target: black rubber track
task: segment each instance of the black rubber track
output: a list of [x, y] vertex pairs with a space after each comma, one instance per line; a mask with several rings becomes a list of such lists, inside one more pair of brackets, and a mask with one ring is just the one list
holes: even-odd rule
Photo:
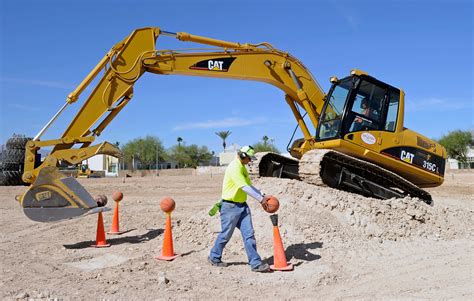
[[22, 164], [24, 163], [25, 155], [25, 149], [5, 149], [0, 155], [0, 162], [7, 163], [13, 163]]
[[21, 180], [22, 172], [18, 171], [0, 171], [0, 186], [10, 186], [29, 185], [26, 183]]
[[422, 189], [419, 188], [415, 185], [405, 180], [399, 176], [390, 172], [380, 172], [381, 168], [363, 161], [361, 162], [353, 158], [347, 159], [343, 156], [339, 156], [334, 151], [325, 155], [323, 160], [324, 164], [334, 164], [336, 163], [349, 169], [360, 176], [367, 178], [369, 180], [384, 186], [398, 189], [404, 192], [404, 194], [419, 198], [429, 205], [433, 202], [430, 194]]

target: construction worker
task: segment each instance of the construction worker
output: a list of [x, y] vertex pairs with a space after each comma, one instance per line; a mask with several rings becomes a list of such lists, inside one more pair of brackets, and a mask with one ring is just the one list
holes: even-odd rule
[[269, 264], [263, 263], [256, 249], [256, 242], [251, 217], [251, 212], [246, 202], [247, 194], [259, 201], [266, 211], [268, 207], [267, 203], [268, 197], [262, 194], [259, 190], [252, 186], [248, 172], [245, 165], [249, 164], [254, 157], [255, 151], [251, 146], [244, 146], [239, 151], [236, 158], [232, 161], [226, 169], [223, 183], [222, 200], [220, 212], [221, 224], [222, 229], [217, 238], [208, 258], [208, 261], [214, 266], [223, 267], [227, 267], [227, 263], [221, 261], [221, 259], [224, 248], [231, 237], [236, 227], [240, 230], [252, 272], [270, 272]]

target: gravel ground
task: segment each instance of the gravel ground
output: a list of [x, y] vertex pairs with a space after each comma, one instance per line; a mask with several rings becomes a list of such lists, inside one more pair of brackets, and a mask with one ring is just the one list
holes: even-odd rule
[[[120, 236], [106, 236], [111, 248], [94, 249], [89, 247], [95, 240], [97, 215], [62, 222], [45, 224], [32, 222], [24, 216], [13, 196], [25, 191], [27, 187], [0, 187], [1, 262], [0, 297], [4, 299], [44, 300], [57, 298], [65, 300], [116, 299], [270, 299], [474, 299], [473, 272], [473, 233], [474, 173], [448, 173], [444, 185], [429, 190], [436, 202], [432, 208], [416, 199], [406, 198], [381, 201], [322, 187], [316, 187], [297, 181], [281, 179], [256, 179], [254, 184], [268, 194], [273, 194], [280, 199], [279, 225], [288, 260], [295, 266], [294, 271], [259, 274], [250, 271], [239, 232], [235, 232], [225, 251], [223, 260], [232, 264], [226, 268], [218, 268], [208, 265], [206, 258], [220, 228], [219, 217], [209, 217], [206, 213], [219, 198], [222, 175], [140, 177], [126, 178], [80, 179], [81, 184], [93, 195], [106, 194], [110, 200], [113, 192], [119, 190], [125, 194], [121, 204], [120, 229], [128, 231]], [[166, 196], [174, 197], [177, 205], [172, 217], [174, 248], [181, 256], [171, 262], [156, 261], [154, 257], [161, 254], [165, 216], [159, 209], [159, 201]], [[272, 226], [269, 217], [254, 201], [250, 200], [259, 253], [266, 262], [273, 263]], [[105, 228], [110, 228], [113, 211], [104, 213]]]

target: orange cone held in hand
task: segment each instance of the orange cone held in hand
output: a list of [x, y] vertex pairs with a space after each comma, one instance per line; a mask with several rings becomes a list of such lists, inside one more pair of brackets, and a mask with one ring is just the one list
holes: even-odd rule
[[274, 264], [269, 267], [273, 270], [284, 271], [288, 271], [293, 270], [293, 265], [287, 262], [285, 253], [278, 226], [278, 215], [275, 214], [270, 216], [273, 226], [274, 251]]
[[119, 204], [123, 197], [123, 193], [118, 191], [113, 193], [112, 198], [114, 199], [115, 203], [115, 207], [114, 211], [112, 224], [111, 229], [107, 234], [117, 235], [122, 234], [126, 231], [120, 231], [119, 228]]
[[98, 248], [105, 247], [109, 247], [110, 245], [111, 244], [107, 244], [105, 234], [104, 226], [103, 221], [102, 212], [99, 212], [98, 215], [98, 220], [96, 238], [96, 244], [90, 246]]
[[163, 242], [162, 255], [154, 258], [161, 260], [170, 261], [174, 259], [180, 255], [174, 253], [173, 244], [172, 232], [171, 221], [171, 213], [175, 207], [175, 203], [173, 199], [167, 197], [162, 200], [160, 204], [161, 209], [166, 213], [166, 222]]

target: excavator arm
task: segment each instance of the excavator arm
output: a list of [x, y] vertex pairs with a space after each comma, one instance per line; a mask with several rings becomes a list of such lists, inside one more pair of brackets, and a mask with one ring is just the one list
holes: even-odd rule
[[[68, 102], [72, 103], [78, 98], [80, 94], [101, 70], [105, 71], [99, 82], [65, 132], [61, 137], [83, 137], [91, 135], [98, 136], [107, 125], [132, 97], [133, 93], [133, 86], [145, 72], [170, 75], [170, 74], [225, 78], [258, 81], [269, 83], [283, 90], [290, 102], [295, 102], [307, 111], [312, 122], [316, 126], [318, 116], [323, 104], [324, 92], [301, 62], [287, 53], [274, 49], [271, 45], [264, 43], [253, 45], [222, 41], [183, 33], [173, 33], [163, 32], [158, 28], [143, 28], [135, 31], [123, 41], [115, 46], [83, 81], [76, 90], [68, 96]], [[207, 50], [185, 49], [180, 51], [160, 50], [155, 50], [155, 41], [161, 34], [175, 36], [178, 40], [205, 44], [218, 47], [211, 51]], [[70, 143], [56, 146], [55, 150], [72, 147]], [[306, 130], [304, 136], [309, 139], [311, 135]], [[97, 127], [91, 128], [101, 120]]]
[[[302, 150], [311, 148], [314, 138], [300, 113], [299, 107], [305, 109], [315, 129], [324, 103], [324, 92], [305, 66], [289, 54], [276, 49], [267, 43], [253, 44], [242, 44], [193, 35], [184, 32], [176, 33], [167, 32], [157, 28], [143, 28], [137, 30], [112, 48], [73, 92], [68, 95], [66, 102], [34, 139], [28, 142], [26, 146], [23, 180], [32, 184], [26, 193], [19, 198], [27, 217], [37, 221], [53, 221], [83, 215], [98, 206], [88, 192], [74, 179], [65, 177], [56, 167], [60, 160], [76, 164], [97, 154], [120, 155], [120, 150], [107, 142], [91, 147], [94, 140], [133, 97], [133, 86], [145, 72], [167, 75], [185, 75], [258, 81], [268, 83], [277, 87], [285, 93], [285, 99], [292, 111], [303, 133], [305, 141], [301, 146]], [[77, 101], [82, 93], [98, 75], [97, 84], [63, 134], [60, 139], [41, 141], [41, 137], [67, 107]], [[157, 50], [155, 46], [157, 38], [161, 35], [174, 37], [181, 41], [193, 42], [214, 47], [205, 49]], [[54, 146], [53, 150], [40, 166], [35, 166], [36, 151], [45, 146]]]

